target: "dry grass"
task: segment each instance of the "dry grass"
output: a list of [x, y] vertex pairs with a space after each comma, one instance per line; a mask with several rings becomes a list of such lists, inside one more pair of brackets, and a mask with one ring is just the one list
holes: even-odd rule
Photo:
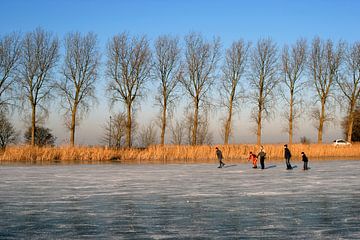
[[[144, 149], [108, 149], [101, 147], [53, 147], [55, 148], [47, 147], [13, 146], [0, 153], [0, 163], [34, 163], [38, 164], [61, 163], [59, 164], [79, 163], [86, 164], [91, 163], [95, 164], [100, 163], [118, 162], [127, 163], [212, 163], [217, 162], [214, 146], [178, 146], [169, 145], [165, 146], [154, 146]], [[313, 144], [308, 145], [300, 144], [294, 144], [288, 147], [291, 151], [293, 160], [299, 160], [302, 150], [306, 153], [310, 160], [333, 159], [360, 159], [360, 144], [354, 144], [349, 147], [335, 147], [329, 144], [321, 144], [323, 145]], [[250, 150], [257, 153], [260, 147], [254, 145], [244, 145], [217, 145], [222, 151], [226, 162], [230, 163], [241, 162], [246, 162]], [[267, 155], [267, 161], [277, 161], [283, 159], [283, 144], [264, 145]]]

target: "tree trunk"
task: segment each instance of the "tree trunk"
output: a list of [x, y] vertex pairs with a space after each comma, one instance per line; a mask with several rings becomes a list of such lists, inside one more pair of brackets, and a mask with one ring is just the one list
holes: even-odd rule
[[226, 119], [225, 129], [224, 144], [228, 144], [229, 140], [230, 133], [231, 129], [232, 113], [232, 106], [233, 104], [231, 100], [230, 102], [229, 111], [227, 121]]
[[290, 101], [289, 118], [289, 144], [292, 144], [293, 140], [293, 97], [292, 93], [290, 97]]
[[165, 137], [166, 125], [166, 116], [167, 106], [165, 101], [164, 103], [164, 107], [162, 115], [162, 121], [161, 136], [161, 145], [164, 145], [165, 141]]
[[261, 132], [262, 116], [262, 111], [260, 106], [259, 105], [259, 109], [257, 121], [257, 145], [261, 145]]
[[324, 124], [325, 118], [325, 100], [322, 100], [321, 103], [321, 109], [319, 122], [318, 135], [318, 144], [321, 144], [322, 143], [323, 131]]
[[197, 136], [198, 120], [199, 108], [199, 104], [198, 100], [195, 101], [194, 118], [194, 122], [192, 132], [192, 145], [196, 145], [197, 143]]
[[352, 141], [353, 123], [353, 113], [351, 113], [349, 117], [348, 129], [347, 136], [347, 141], [350, 142]]
[[70, 143], [71, 147], [74, 147], [75, 138], [75, 134], [76, 120], [77, 105], [74, 105], [74, 107], [72, 113], [71, 123], [70, 130]]
[[34, 146], [35, 146], [35, 138], [36, 122], [36, 107], [33, 103], [32, 105], [32, 112], [31, 129], [31, 145]]
[[131, 140], [132, 142], [131, 136], [132, 124], [131, 107], [131, 103], [128, 103], [127, 106], [127, 114], [126, 131], [126, 143], [127, 147], [131, 148]]
[[349, 112], [348, 121], [347, 137], [347, 141], [350, 142], [352, 141], [353, 123], [354, 123], [354, 115], [355, 103], [349, 103], [351, 104]]
[[257, 125], [257, 145], [261, 145], [261, 139], [262, 131], [261, 133], [262, 128], [261, 123], [262, 125], [262, 120], [263, 102], [263, 97], [264, 85], [263, 81], [264, 81], [262, 77], [260, 77], [260, 87], [259, 91], [258, 108]]

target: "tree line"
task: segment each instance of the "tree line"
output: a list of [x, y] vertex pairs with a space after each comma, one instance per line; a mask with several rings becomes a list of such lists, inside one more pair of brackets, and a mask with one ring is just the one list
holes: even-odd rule
[[[20, 112], [29, 124], [29, 144], [36, 145], [36, 132], [48, 115], [49, 104], [55, 98], [60, 99], [59, 108], [64, 118], [64, 123], [70, 131], [70, 145], [74, 147], [76, 128], [96, 102], [96, 85], [102, 75], [107, 85], [107, 95], [112, 105], [121, 104], [124, 110], [112, 116], [106, 130], [106, 139], [110, 145], [131, 147], [133, 143], [133, 135], [137, 128], [134, 112], [146, 95], [146, 84], [151, 83], [158, 87], [155, 100], [161, 112], [157, 121], [160, 130], [160, 144], [165, 144], [166, 134], [169, 129], [169, 122], [180, 99], [187, 98], [189, 105], [186, 109], [186, 118], [170, 128], [173, 138], [173, 143], [182, 144], [184, 134], [189, 144], [194, 145], [204, 143], [207, 137], [209, 112], [216, 107], [224, 109], [226, 113], [221, 124], [223, 143], [228, 144], [233, 132], [234, 114], [247, 106], [252, 106], [251, 116], [253, 120], [257, 137], [257, 144], [261, 144], [263, 121], [269, 119], [274, 111], [275, 102], [280, 98], [286, 105], [282, 110], [287, 125], [286, 129], [291, 145], [298, 120], [304, 111], [305, 94], [310, 88], [314, 98], [310, 111], [318, 133], [317, 142], [322, 143], [324, 125], [335, 118], [333, 110], [337, 99], [347, 110], [344, 126], [346, 138], [351, 142], [360, 92], [360, 42], [349, 43], [316, 37], [309, 42], [305, 39], [301, 38], [291, 45], [278, 46], [271, 38], [262, 38], [253, 43], [242, 39], [236, 40], [226, 49], [222, 50], [220, 38], [215, 37], [210, 41], [199, 33], [191, 32], [182, 41], [177, 37], [166, 35], [159, 36], [152, 45], [145, 35], [132, 35], [126, 32], [115, 35], [108, 40], [105, 52], [105, 72], [100, 72], [101, 54], [97, 35], [91, 32], [83, 34], [78, 32], [67, 33], [62, 41], [54, 34], [41, 28], [24, 34], [12, 33], [0, 36], [0, 84], [1, 142], [14, 142], [14, 130], [7, 117], [8, 113], [15, 109]], [[143, 131], [144, 141], [151, 141], [154, 137], [153, 126]], [[219, 91], [218, 104], [214, 104], [214, 90]]]

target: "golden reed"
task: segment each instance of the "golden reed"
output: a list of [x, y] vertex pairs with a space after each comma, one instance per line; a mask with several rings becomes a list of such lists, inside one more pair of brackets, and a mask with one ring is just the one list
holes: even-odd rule
[[[9, 163], [19, 163], [44, 164], [55, 163], [64, 164], [75, 163], [92, 164], [118, 162], [123, 163], [213, 163], [217, 163], [215, 152], [215, 146], [205, 145], [201, 146], [175, 145], [167, 145], [163, 146], [155, 145], [144, 149], [132, 148], [112, 149], [101, 147], [42, 147], [20, 146], [11, 146], [0, 152], [0, 163], [4, 164]], [[295, 144], [289, 145], [292, 155], [294, 161], [300, 160], [302, 150], [306, 153], [310, 160], [337, 159], [337, 160], [350, 159], [360, 160], [360, 143], [347, 147], [335, 147], [330, 144]], [[250, 151], [258, 153], [260, 146], [248, 144], [236, 144], [232, 145], [217, 145], [223, 152], [225, 163], [237, 163], [246, 162]], [[266, 161], [276, 161], [283, 160], [283, 144], [264, 144], [267, 155]]]

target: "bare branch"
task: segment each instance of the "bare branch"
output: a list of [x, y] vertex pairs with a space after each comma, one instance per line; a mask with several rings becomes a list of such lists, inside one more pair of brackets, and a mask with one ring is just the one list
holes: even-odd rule
[[311, 49], [309, 66], [310, 74], [313, 80], [314, 86], [317, 94], [317, 98], [320, 103], [320, 110], [316, 111], [318, 114], [313, 115], [315, 120], [318, 120], [318, 126], [316, 127], [318, 130], [318, 143], [322, 143], [323, 132], [324, 124], [332, 119], [331, 115], [327, 112], [327, 108], [330, 103], [329, 98], [333, 97], [333, 91], [334, 85], [339, 77], [339, 72], [341, 65], [343, 61], [344, 49], [344, 42], [339, 42], [336, 48], [331, 40], [323, 41], [318, 37], [313, 40]]
[[133, 104], [137, 99], [142, 97], [144, 86], [150, 75], [151, 63], [151, 53], [147, 39], [143, 36], [130, 38], [127, 33], [122, 33], [122, 34], [115, 36], [109, 41], [107, 49], [107, 71], [106, 73], [109, 78], [108, 87], [108, 91], [110, 95], [110, 99], [112, 103], [120, 101], [127, 107], [127, 136], [126, 143], [128, 147], [131, 147], [132, 141], [132, 118]]
[[54, 86], [54, 81], [51, 70], [54, 68], [59, 58], [59, 42], [57, 38], [53, 37], [51, 33], [47, 32], [40, 28], [37, 28], [36, 30], [25, 35], [22, 45], [22, 55], [20, 60], [19, 73], [18, 78], [22, 91], [22, 95], [23, 104], [29, 103], [31, 107], [32, 113], [31, 125], [32, 131], [31, 144], [35, 146], [35, 126], [37, 121], [38, 115], [35, 111], [39, 108], [47, 112], [46, 103], [47, 105], [52, 96], [52, 90]]
[[289, 143], [292, 144], [294, 124], [296, 119], [300, 117], [302, 99], [301, 96], [301, 92], [304, 88], [306, 82], [302, 80], [302, 75], [305, 69], [306, 65], [306, 41], [303, 39], [299, 39], [289, 50], [289, 46], [284, 46], [282, 54], [282, 81], [284, 88], [282, 96], [287, 104], [288, 111], [285, 112], [285, 117], [287, 121], [287, 130], [289, 137]]
[[241, 81], [244, 74], [245, 68], [247, 64], [248, 54], [250, 43], [245, 43], [244, 40], [238, 40], [232, 44], [230, 48], [226, 50], [225, 62], [222, 68], [223, 75], [221, 79], [220, 92], [220, 97], [224, 107], [227, 109], [227, 116], [224, 122], [224, 143], [228, 144], [231, 133], [232, 121], [232, 117], [234, 112], [239, 109], [241, 100], [245, 99], [245, 95]]
[[347, 114], [346, 133], [347, 141], [351, 142], [352, 140], [354, 121], [356, 112], [356, 108], [359, 102], [360, 94], [360, 42], [356, 42], [348, 48], [346, 52], [345, 59], [346, 67], [345, 76], [336, 78], [337, 82], [343, 96], [344, 96], [345, 100], [348, 104], [347, 108]]
[[262, 39], [258, 40], [257, 44], [253, 50], [251, 56], [250, 62], [251, 66], [251, 71], [249, 76], [249, 80], [250, 88], [252, 89], [250, 97], [250, 101], [254, 103], [253, 116], [257, 124], [257, 144], [260, 145], [261, 144], [262, 122], [263, 118], [267, 119], [274, 105], [275, 97], [274, 93], [275, 89], [279, 82], [278, 75], [278, 64], [277, 47], [275, 43], [269, 38], [267, 39]]
[[14, 105], [14, 96], [12, 95], [15, 89], [15, 79], [16, 69], [18, 66], [19, 61], [21, 52], [21, 42], [20, 35], [15, 33], [14, 33], [0, 37], [0, 109], [4, 110], [10, 105]]
[[193, 104], [194, 108], [193, 120], [194, 120], [192, 127], [192, 136], [191, 145], [197, 145], [197, 132], [199, 117], [199, 111], [201, 106], [206, 103], [207, 95], [214, 83], [216, 66], [220, 56], [219, 52], [220, 48], [220, 40], [216, 39], [211, 43], [206, 42], [200, 34], [195, 33], [191, 33], [185, 37], [186, 45], [185, 60], [184, 75], [181, 79], [182, 86], [184, 87], [185, 91], [189, 96]]
[[178, 85], [180, 79], [181, 73], [181, 58], [179, 44], [177, 38], [173, 38], [169, 36], [160, 36], [156, 41], [155, 46], [154, 73], [156, 80], [160, 82], [158, 89], [158, 94], [156, 95], [156, 99], [161, 109], [161, 116], [160, 120], [161, 132], [161, 138], [160, 143], [163, 145], [165, 141], [165, 135], [167, 124], [167, 119], [173, 108], [174, 104], [177, 99], [176, 89]]
[[57, 84], [57, 88], [61, 98], [61, 105], [64, 110], [64, 116], [66, 121], [70, 119], [69, 125], [70, 133], [70, 144], [74, 147], [75, 137], [75, 128], [79, 123], [79, 122], [89, 110], [91, 102], [96, 101], [95, 92], [95, 84], [98, 77], [98, 71], [100, 59], [100, 53], [98, 50], [98, 43], [96, 35], [91, 32], [84, 36], [77, 32], [75, 33], [69, 33], [65, 38], [65, 50], [66, 52], [62, 71], [63, 77]]

